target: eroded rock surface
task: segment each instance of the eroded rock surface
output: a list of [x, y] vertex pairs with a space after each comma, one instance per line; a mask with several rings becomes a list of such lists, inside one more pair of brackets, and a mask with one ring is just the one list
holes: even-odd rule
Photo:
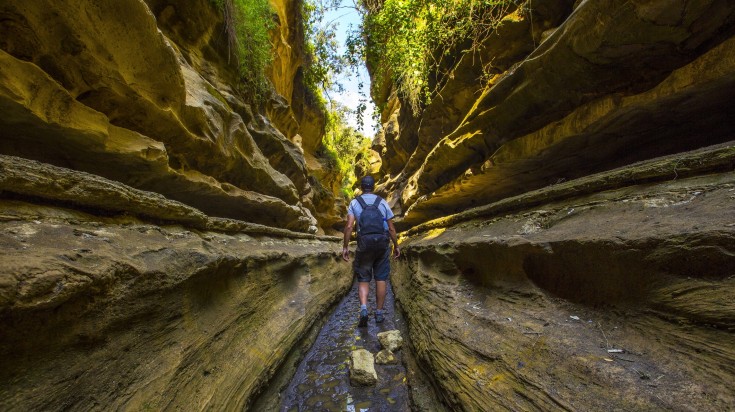
[[[725, 172], [688, 177], [674, 177], [655, 183], [630, 182], [619, 189], [604, 189], [617, 172], [588, 176], [584, 185], [569, 181], [567, 196], [557, 197], [553, 187], [506, 200], [418, 228], [402, 241], [405, 260], [397, 266], [393, 276], [397, 298], [406, 311], [412, 348], [450, 406], [459, 410], [717, 410], [726, 409], [735, 402], [730, 385], [735, 375], [731, 360], [735, 354], [735, 299], [733, 277], [735, 270], [735, 175], [731, 145]], [[649, 178], [673, 172], [661, 167], [661, 160], [638, 165], [638, 174], [647, 169]], [[572, 195], [572, 189], [585, 187], [599, 190]], [[700, 153], [702, 161], [712, 153]]]
[[0, 323], [0, 356], [4, 360], [0, 376], [0, 402], [5, 410], [212, 409], [243, 410], [272, 377], [280, 364], [336, 299], [348, 289], [353, 278], [336, 254], [339, 244], [336, 238], [318, 237], [241, 222], [207, 217], [190, 207], [95, 176], [19, 159], [2, 158], [0, 180]]
[[456, 52], [455, 63], [429, 104], [414, 116], [400, 97], [385, 90], [375, 96], [383, 106], [384, 133], [375, 142], [381, 155], [383, 179], [378, 187], [404, 215], [398, 227], [405, 229], [434, 218], [458, 212], [532, 190], [661, 155], [685, 151], [731, 140], [733, 125], [733, 44], [735, 6], [717, 1], [618, 2], [613, 0], [589, 2], [555, 1], [534, 3], [532, 7], [519, 7], [504, 18], [498, 30], [473, 53]]
[[[316, 208], [305, 155], [313, 156], [324, 128], [305, 126], [315, 121], [303, 114], [317, 111], [307, 100], [291, 98], [304, 87], [297, 73], [303, 63], [303, 35], [290, 1], [276, 4], [279, 15], [285, 16], [278, 26], [280, 34], [274, 38], [279, 54], [270, 72], [277, 91], [287, 96], [275, 95], [265, 109], [249, 103], [249, 97], [240, 90], [236, 66], [229, 63], [221, 13], [210, 0], [201, 0], [175, 5], [156, 0], [26, 2], [21, 0], [4, 2], [0, 11], [0, 152], [104, 176], [136, 188], [152, 191], [202, 210], [206, 214], [306, 232], [317, 232]], [[312, 142], [306, 153], [299, 139], [307, 133]], [[329, 188], [320, 195], [334, 198]], [[273, 121], [263, 116], [266, 112], [274, 117]], [[322, 224], [330, 228], [333, 219]]]
[[[391, 207], [402, 216], [404, 258], [394, 266], [393, 282], [409, 324], [408, 346], [395, 355], [407, 364], [380, 366], [381, 383], [348, 394], [340, 384], [350, 345], [305, 360], [322, 387], [286, 391], [290, 405], [409, 408], [409, 398], [382, 377], [412, 381], [417, 360], [448, 407], [458, 410], [727, 410], [733, 403], [735, 343], [735, 232], [734, 61], [735, 4], [727, 1], [532, 1], [510, 9], [498, 31], [473, 54], [458, 55], [432, 102], [415, 115], [387, 83], [372, 88], [383, 105], [383, 127], [369, 162]], [[299, 363], [293, 351], [316, 333], [310, 327], [351, 284], [350, 267], [338, 259], [339, 240], [307, 233], [338, 228], [344, 205], [334, 197], [341, 180], [316, 154], [326, 121], [303, 86], [300, 2], [273, 0], [275, 59], [268, 71], [277, 93], [258, 105], [242, 94], [224, 39], [222, 18], [211, 0], [172, 2], [165, 0], [8, 1], [0, 5], [0, 340], [0, 404], [7, 410], [272, 410], [287, 377], [273, 383], [285, 362]], [[357, 344], [354, 313], [335, 314], [334, 334]], [[442, 410], [428, 394], [423, 408], [413, 385], [411, 398], [419, 409]], [[274, 385], [262, 399], [270, 409], [252, 403], [268, 384]], [[361, 334], [362, 344], [377, 352], [377, 343]]]

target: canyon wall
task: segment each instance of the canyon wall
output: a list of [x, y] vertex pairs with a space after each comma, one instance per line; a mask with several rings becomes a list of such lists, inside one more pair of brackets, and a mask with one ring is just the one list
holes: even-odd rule
[[[297, 11], [301, 3], [281, 2], [274, 5], [278, 19], [272, 36], [277, 56], [269, 70], [276, 93], [265, 103], [252, 102], [241, 90], [233, 51], [229, 49], [221, 11], [209, 0], [186, 2], [128, 0], [95, 2], [4, 2], [1, 10], [0, 67], [0, 153], [32, 159], [109, 178], [143, 190], [152, 191], [197, 208], [209, 215], [236, 219], [316, 234], [318, 226], [331, 227], [337, 211], [320, 209], [321, 225], [315, 218], [315, 199], [329, 198], [335, 204], [330, 182], [322, 183], [307, 170], [306, 153], [313, 158], [324, 128], [323, 115], [305, 99], [299, 75], [303, 70], [303, 32]], [[313, 160], [312, 169], [319, 170], [321, 164]]]
[[732, 123], [734, 6], [726, 2], [712, 1], [685, 2], [673, 0], [620, 2], [610, 1], [579, 2], [565, 1], [542, 1], [526, 4], [505, 18], [495, 34], [487, 38], [478, 52], [461, 55], [430, 104], [414, 115], [394, 92], [382, 88], [384, 133], [374, 142], [383, 159], [382, 179], [379, 188], [404, 215], [399, 226], [405, 229], [422, 222], [524, 192], [656, 156], [683, 151], [731, 140]]
[[512, 197], [450, 218], [433, 221], [406, 234], [402, 242], [404, 260], [396, 265], [392, 278], [394, 289], [407, 316], [412, 346], [446, 403], [454, 410], [728, 410], [735, 400], [731, 385], [735, 372], [731, 359], [735, 356], [735, 177], [735, 145], [730, 144], [680, 156], [653, 160]]
[[304, 38], [299, 14], [300, 2], [273, 2], [275, 27], [271, 34], [277, 56], [268, 71], [276, 93], [261, 102], [244, 93], [232, 52], [228, 47], [222, 13], [210, 0], [10, 1], [0, 4], [0, 360], [0, 402], [3, 410], [243, 410], [288, 360], [287, 354], [300, 346], [331, 305], [348, 290], [352, 280], [348, 267], [338, 256], [339, 239], [313, 234], [332, 227], [339, 213], [332, 189], [335, 179], [315, 155], [324, 127], [324, 117], [306, 96], [302, 82]]
[[352, 284], [349, 268], [339, 257], [339, 244], [332, 237], [317, 237], [235, 220], [208, 217], [195, 208], [97, 176], [15, 157], [0, 155], [0, 244], [3, 253], [0, 275], [0, 357], [0, 402], [5, 410], [240, 410], [246, 408], [315, 323]]
[[735, 288], [735, 173], [735, 4], [723, 1], [554, 1], [523, 2], [502, 20], [500, 27], [475, 52], [459, 53], [433, 99], [415, 114], [389, 81], [372, 88], [382, 110], [383, 131], [372, 145], [383, 157], [378, 189], [402, 216], [397, 219], [404, 255], [392, 276], [395, 293], [406, 314], [413, 350], [446, 404], [456, 410], [725, 410], [735, 402], [730, 384], [735, 375], [731, 360], [735, 354]]
[[[735, 3], [721, 0], [546, 0], [520, 3], [476, 52], [458, 55], [433, 100], [415, 114], [388, 83], [373, 86], [385, 124], [373, 147], [380, 155], [378, 188], [397, 212], [404, 257], [394, 264], [392, 284], [408, 323], [410, 348], [447, 406], [456, 410], [725, 410], [733, 404], [735, 232], [735, 112]], [[339, 239], [315, 234], [329, 232], [340, 219], [334, 184], [340, 180], [316, 156], [325, 122], [303, 82], [304, 54], [299, 2], [273, 0], [275, 59], [267, 71], [276, 93], [260, 103], [242, 94], [220, 11], [208, 0], [9, 1], [0, 4], [0, 360], [0, 403], [7, 410], [109, 410], [248, 409], [260, 391], [295, 358], [285, 356], [303, 343], [315, 323], [351, 283], [350, 267], [339, 259]]]

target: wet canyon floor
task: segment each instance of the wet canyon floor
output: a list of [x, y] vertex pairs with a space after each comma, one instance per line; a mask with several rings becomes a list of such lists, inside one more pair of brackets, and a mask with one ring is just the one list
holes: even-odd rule
[[[370, 315], [367, 327], [357, 328], [359, 301], [357, 291], [357, 282], [354, 282], [352, 288], [337, 306], [318, 334], [316, 340], [300, 363], [293, 378], [286, 389], [281, 395], [281, 411], [404, 411], [412, 409], [408, 381], [410, 377], [406, 366], [409, 356], [406, 343], [407, 333], [404, 319], [396, 308], [394, 296], [389, 282], [385, 304], [385, 321], [379, 324], [375, 322], [375, 283], [371, 281], [368, 307]], [[404, 347], [394, 353], [399, 363], [391, 365], [375, 365], [379, 382], [374, 386], [352, 386], [349, 379], [349, 357], [353, 350], [363, 348], [375, 354], [382, 349], [376, 335], [381, 332], [395, 329], [400, 330], [404, 340]]]

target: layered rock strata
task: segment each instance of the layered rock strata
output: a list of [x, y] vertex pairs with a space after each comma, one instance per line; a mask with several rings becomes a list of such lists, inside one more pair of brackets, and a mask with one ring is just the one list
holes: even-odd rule
[[717, 1], [688, 2], [676, 0], [662, 2], [645, 1], [629, 2], [534, 2], [513, 12], [504, 19], [496, 34], [485, 40], [477, 52], [461, 55], [430, 104], [414, 117], [397, 96], [385, 101], [384, 134], [376, 143], [383, 156], [384, 179], [379, 187], [404, 214], [402, 228], [553, 184], [657, 156], [689, 150], [730, 140], [733, 127], [734, 53], [735, 8], [730, 4]]
[[735, 402], [731, 386], [735, 373], [731, 360], [735, 355], [735, 283], [735, 147], [731, 144], [690, 153], [688, 158], [673, 157], [650, 161], [511, 198], [461, 214], [427, 223], [406, 235], [402, 242], [405, 260], [398, 264], [392, 279], [409, 324], [410, 341], [422, 366], [429, 372], [446, 403], [456, 410], [724, 410]]
[[249, 408], [257, 394], [278, 374], [290, 350], [305, 344], [314, 324], [351, 284], [349, 269], [336, 254], [339, 239], [309, 234], [319, 231], [316, 214], [325, 228], [333, 225], [335, 204], [329, 172], [308, 164], [324, 130], [320, 111], [305, 97], [302, 83], [303, 41], [298, 1], [274, 1], [276, 25], [273, 35], [278, 54], [269, 72], [276, 94], [260, 102], [245, 91], [226, 41], [226, 26], [213, 1], [124, 0], [120, 1], [3, 2], [0, 6], [0, 353], [0, 402], [5, 410], [241, 410]]
[[[317, 231], [312, 188], [303, 149], [299, 144], [300, 120], [313, 121], [295, 114], [311, 110], [302, 98], [291, 107], [293, 99], [276, 95], [264, 108], [250, 103], [250, 98], [239, 87], [239, 76], [227, 43], [220, 11], [208, 0], [176, 4], [155, 0], [128, 0], [120, 1], [46, 2], [8, 1], [0, 7], [0, 153], [37, 160], [106, 177], [143, 190], [152, 191], [197, 208], [210, 215], [307, 232]], [[271, 73], [278, 92], [295, 94], [302, 85], [295, 78], [301, 61], [296, 53], [277, 60]], [[303, 43], [303, 33], [290, 26], [294, 20], [279, 22], [280, 43], [291, 41], [295, 50]], [[311, 140], [320, 139], [319, 128], [309, 127]], [[263, 113], [271, 113], [278, 128]], [[287, 71], [282, 66], [296, 65]]]
[[4, 361], [0, 373], [0, 402], [5, 410], [149, 410], [243, 410], [273, 375], [287, 354], [308, 332], [312, 325], [351, 284], [349, 269], [337, 256], [338, 239], [312, 236], [226, 219], [211, 218], [192, 208], [100, 177], [16, 158], [0, 157], [0, 325], [0, 356]]

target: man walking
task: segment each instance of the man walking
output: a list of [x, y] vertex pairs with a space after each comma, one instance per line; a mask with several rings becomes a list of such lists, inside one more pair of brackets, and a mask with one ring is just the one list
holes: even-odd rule
[[344, 230], [344, 238], [342, 256], [345, 261], [349, 261], [349, 251], [348, 246], [354, 223], [357, 222], [358, 238], [358, 244], [353, 265], [353, 270], [358, 280], [358, 293], [361, 306], [358, 327], [367, 327], [368, 318], [367, 303], [369, 291], [369, 282], [374, 276], [376, 283], [376, 308], [375, 316], [376, 324], [384, 321], [383, 307], [386, 293], [386, 282], [390, 273], [390, 240], [394, 246], [393, 254], [396, 258], [400, 256], [400, 251], [397, 241], [396, 231], [392, 220], [394, 215], [386, 201], [373, 193], [375, 182], [373, 176], [366, 176], [361, 179], [361, 187], [363, 194], [352, 200], [348, 208], [347, 223]]

